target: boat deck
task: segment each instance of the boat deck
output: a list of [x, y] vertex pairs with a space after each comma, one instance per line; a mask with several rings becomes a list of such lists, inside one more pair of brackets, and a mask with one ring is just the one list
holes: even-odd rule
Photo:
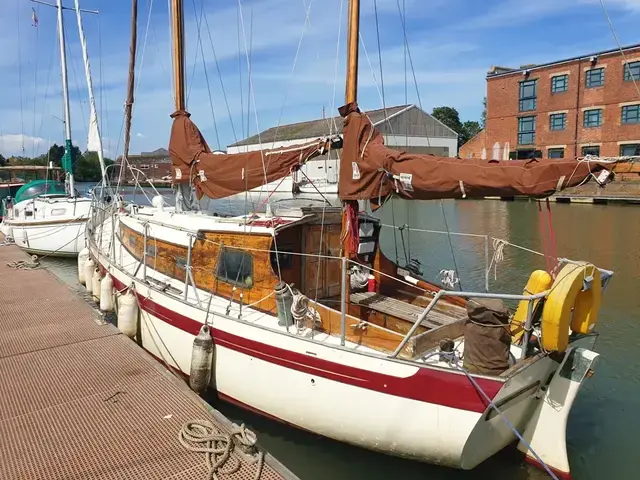
[[[425, 307], [408, 303], [397, 299], [372, 292], [360, 292], [358, 293], [352, 293], [349, 298], [352, 303], [377, 311], [381, 313], [394, 316], [400, 318], [409, 322], [414, 323], [424, 311]], [[455, 310], [455, 314], [447, 313], [438, 310], [436, 306], [427, 316], [421, 324], [426, 327], [431, 328], [437, 328], [449, 324], [458, 320], [465, 316], [464, 312], [460, 313]]]
[[[62, 479], [77, 478], [106, 479], [208, 479], [204, 455], [186, 450], [178, 441], [179, 431], [185, 422], [198, 419], [210, 421], [224, 431], [228, 431], [232, 423], [210, 407], [177, 378], [111, 325], [103, 321], [95, 309], [47, 270], [15, 270], [6, 263], [29, 258], [15, 246], [0, 246], [0, 418], [0, 479]], [[267, 453], [260, 478], [264, 480], [294, 480], [298, 478]], [[254, 479], [258, 465], [240, 454], [233, 454], [240, 468], [233, 474], [218, 473], [220, 479]], [[230, 464], [223, 467], [222, 471], [230, 471]]]

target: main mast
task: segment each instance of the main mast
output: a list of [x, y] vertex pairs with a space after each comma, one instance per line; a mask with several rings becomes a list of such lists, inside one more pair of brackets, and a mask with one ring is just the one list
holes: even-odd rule
[[[345, 93], [345, 103], [348, 104], [357, 101], [358, 66], [359, 48], [360, 0], [349, 0], [347, 44], [346, 88]], [[350, 258], [354, 252], [351, 246], [354, 233], [353, 230], [357, 232], [358, 226], [357, 218], [359, 207], [357, 201], [352, 200], [344, 202], [343, 208], [342, 229], [344, 233], [344, 242], [342, 246], [344, 257]]]
[[64, 33], [63, 13], [62, 0], [57, 0], [58, 32], [59, 38], [61, 65], [61, 70], [63, 98], [65, 125], [65, 152], [62, 161], [62, 167], [68, 174], [69, 183], [68, 187], [70, 196], [75, 197], [74, 179], [73, 172], [73, 165], [74, 161], [71, 137], [70, 112], [68, 89], [66, 53]]

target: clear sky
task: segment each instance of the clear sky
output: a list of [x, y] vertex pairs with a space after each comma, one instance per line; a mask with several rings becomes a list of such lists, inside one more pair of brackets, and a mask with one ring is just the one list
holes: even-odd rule
[[[617, 47], [598, 0], [377, 0], [378, 22], [374, 10], [374, 0], [362, 0], [362, 9], [359, 104], [366, 110], [382, 107], [380, 57], [383, 65], [384, 99], [387, 106], [416, 102], [429, 112], [435, 106], [447, 105], [457, 108], [463, 120], [479, 120], [485, 89], [485, 74], [491, 65], [512, 66], [550, 61]], [[320, 118], [324, 107], [328, 115], [343, 103], [347, 0], [185, 0], [188, 108], [212, 148], [220, 148], [274, 125]], [[22, 0], [0, 0], [0, 154], [34, 155], [44, 152], [50, 144], [64, 142], [55, 9]], [[135, 153], [167, 146], [173, 105], [167, 0], [139, 0], [137, 83], [131, 149]], [[107, 154], [112, 157], [121, 153], [123, 113], [128, 67], [131, 4], [128, 0], [81, 0], [81, 8], [100, 10], [100, 16], [84, 15], [99, 116]], [[74, 11], [64, 11], [68, 49], [73, 141], [85, 149], [89, 107]], [[603, 0], [622, 45], [640, 43], [640, 0]], [[413, 64], [413, 70], [403, 48], [405, 32]], [[32, 26], [32, 5], [38, 14], [38, 27]], [[398, 11], [406, 10], [405, 29]], [[65, 6], [73, 7], [73, 0], [64, 0]]]

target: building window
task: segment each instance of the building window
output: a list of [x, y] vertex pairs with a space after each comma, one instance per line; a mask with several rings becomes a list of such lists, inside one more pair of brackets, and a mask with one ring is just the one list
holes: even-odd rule
[[585, 110], [584, 113], [583, 126], [587, 128], [598, 127], [602, 126], [602, 109], [594, 109], [590, 110]]
[[550, 114], [550, 130], [555, 131], [561, 130], [565, 130], [566, 126], [566, 113], [560, 113], [556, 114]]
[[640, 144], [626, 144], [620, 146], [620, 155], [623, 156], [640, 156]]
[[548, 151], [548, 158], [559, 159], [564, 158], [564, 148], [549, 148]]
[[253, 285], [253, 259], [252, 255], [243, 251], [239, 250], [222, 247], [222, 249], [216, 271], [216, 277], [224, 282], [239, 286], [243, 288], [251, 288]]
[[139, 169], [144, 170], [149, 169], [149, 165], [145, 164], [140, 164], [138, 167]]
[[536, 116], [529, 116], [527, 117], [522, 117], [518, 118], [518, 145], [531, 145], [535, 143], [535, 138]]
[[536, 109], [537, 89], [537, 80], [528, 80], [520, 82], [519, 103], [519, 111], [528, 111]]
[[600, 87], [600, 86], [604, 85], [604, 68], [599, 68], [586, 71], [586, 75], [585, 82], [586, 88]]
[[621, 122], [624, 124], [631, 124], [640, 123], [640, 104], [636, 105], [624, 106], [622, 108], [622, 115]]
[[598, 146], [584, 146], [586, 147], [582, 147], [582, 156], [590, 155], [599, 156], [600, 154], [600, 147]]
[[640, 61], [636, 61], [625, 64], [624, 69], [624, 81], [640, 81]]
[[557, 93], [566, 92], [568, 89], [568, 74], [553, 76], [551, 82], [551, 89], [552, 93]]

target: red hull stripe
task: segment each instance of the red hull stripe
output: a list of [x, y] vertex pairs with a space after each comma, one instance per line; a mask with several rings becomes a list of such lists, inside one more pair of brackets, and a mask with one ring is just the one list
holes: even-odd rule
[[[572, 480], [571, 472], [564, 472], [556, 469], [548, 465], [546, 466], [561, 480]], [[544, 471], [544, 466], [534, 458], [529, 456], [530, 455], [525, 455], [525, 461], [530, 464]]]
[[[458, 374], [435, 369], [420, 368], [411, 376], [402, 378], [341, 364], [318, 358], [310, 354], [298, 353], [231, 334], [213, 327], [212, 332], [214, 343], [237, 352], [286, 368], [322, 378], [395, 396], [472, 412], [483, 413], [486, 409], [487, 403], [465, 375]], [[137, 293], [141, 308], [161, 320], [194, 336], [199, 333], [202, 323], [171, 310]], [[477, 377], [477, 382], [490, 398], [494, 398], [502, 386], [502, 382]], [[125, 285], [114, 277], [114, 286], [119, 290], [123, 290]]]

